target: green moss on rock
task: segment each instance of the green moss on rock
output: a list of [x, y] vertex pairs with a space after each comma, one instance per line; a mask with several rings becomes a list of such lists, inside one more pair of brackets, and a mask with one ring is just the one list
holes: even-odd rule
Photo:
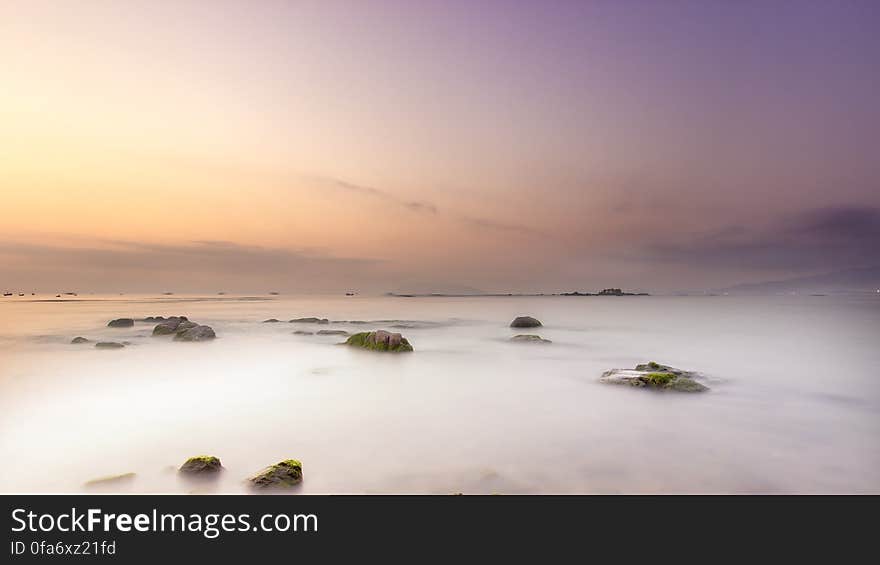
[[180, 473], [193, 474], [214, 473], [222, 470], [220, 459], [214, 456], [200, 455], [198, 456], [190, 457], [179, 469]]
[[248, 478], [248, 482], [255, 488], [289, 488], [301, 483], [303, 478], [302, 465], [299, 460], [289, 459], [267, 467], [258, 473]]
[[398, 333], [394, 333], [383, 330], [379, 330], [372, 332], [363, 332], [357, 333], [349, 337], [344, 344], [375, 351], [390, 352], [412, 352], [413, 348], [406, 338]]

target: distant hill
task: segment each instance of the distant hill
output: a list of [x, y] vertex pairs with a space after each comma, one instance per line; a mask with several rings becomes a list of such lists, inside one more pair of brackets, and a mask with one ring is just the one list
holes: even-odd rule
[[801, 293], [836, 293], [859, 292], [874, 292], [880, 288], [880, 266], [848, 269], [817, 275], [792, 278], [783, 280], [741, 284], [718, 290], [717, 292], [726, 292], [732, 294], [775, 294], [796, 292]]

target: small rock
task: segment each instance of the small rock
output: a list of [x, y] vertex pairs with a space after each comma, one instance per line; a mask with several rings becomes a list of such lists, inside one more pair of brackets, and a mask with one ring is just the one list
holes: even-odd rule
[[302, 465], [300, 461], [291, 459], [283, 461], [268, 467], [247, 479], [254, 488], [288, 488], [296, 485], [302, 482], [303, 477], [302, 470]]
[[84, 337], [78, 336], [74, 338], [73, 338], [71, 342], [71, 344], [78, 344], [89, 343], [92, 341]]
[[515, 328], [525, 328], [538, 327], [543, 326], [541, 322], [535, 318], [528, 316], [521, 316], [516, 318], [510, 323], [510, 327]]
[[218, 472], [223, 469], [219, 458], [212, 456], [207, 456], [203, 455], [191, 457], [179, 468], [179, 472], [192, 475], [205, 474], [210, 474]]
[[301, 330], [297, 330], [293, 332], [291, 332], [295, 335], [314, 335], [314, 332]]
[[342, 330], [321, 330], [317, 331], [317, 335], [329, 335], [348, 336], [349, 332]]
[[301, 318], [293, 319], [289, 320], [290, 323], [307, 323], [328, 324], [329, 320], [325, 318], [310, 317]]
[[510, 338], [510, 341], [514, 342], [527, 343], [536, 343], [547, 344], [552, 343], [552, 341], [541, 337], [539, 335], [527, 334], [520, 334]]
[[214, 331], [210, 326], [200, 325], [194, 325], [196, 326], [175, 333], [174, 340], [192, 342], [204, 341], [213, 339], [217, 336]]
[[131, 318], [122, 318], [116, 319], [110, 321], [107, 325], [108, 327], [121, 328], [132, 327], [134, 324], [134, 320]]
[[278, 323], [281, 321], [279, 320], [274, 318], [270, 318], [270, 319], [263, 320], [262, 323]]
[[96, 348], [101, 349], [118, 349], [126, 347], [124, 344], [116, 342], [97, 342], [95, 345]]

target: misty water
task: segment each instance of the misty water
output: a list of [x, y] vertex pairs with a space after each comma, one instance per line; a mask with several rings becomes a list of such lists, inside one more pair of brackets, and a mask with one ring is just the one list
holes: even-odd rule
[[[15, 296], [0, 301], [0, 492], [86, 492], [86, 481], [108, 475], [136, 472], [135, 478], [107, 487], [111, 492], [246, 492], [245, 477], [287, 457], [302, 460], [304, 477], [299, 493], [845, 493], [880, 492], [880, 347], [880, 296], [670, 297], [295, 297], [81, 296], [56, 302]], [[652, 360], [703, 373], [710, 392], [699, 394], [668, 393], [598, 383], [602, 372]], [[106, 328], [110, 318], [178, 314], [215, 328], [218, 338], [210, 343], [183, 343], [151, 336], [152, 324], [137, 322], [133, 328]], [[381, 328], [402, 332], [416, 348], [412, 354], [375, 353], [338, 345], [339, 336], [293, 335], [293, 330], [344, 329], [352, 332]], [[175, 470], [189, 455], [218, 455], [226, 469], [216, 480], [194, 484], [181, 480]], [[73, 336], [131, 342], [124, 350], [102, 350], [69, 343]], [[285, 321], [307, 315], [340, 320], [399, 320], [364, 324], [296, 325]], [[514, 331], [507, 325], [517, 315], [533, 315], [545, 323], [538, 331]], [[547, 345], [508, 342], [515, 333], [538, 333], [554, 343]], [[285, 323], [259, 323], [269, 317]]]

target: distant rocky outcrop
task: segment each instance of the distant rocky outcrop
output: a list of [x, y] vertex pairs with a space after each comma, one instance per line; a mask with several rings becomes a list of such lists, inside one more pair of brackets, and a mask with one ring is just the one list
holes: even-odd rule
[[302, 466], [301, 461], [291, 459], [282, 461], [266, 468], [247, 479], [251, 486], [258, 489], [289, 488], [301, 483], [303, 479]]
[[132, 327], [134, 324], [134, 320], [131, 318], [118, 318], [120, 319], [115, 319], [108, 322], [107, 326], [115, 328], [123, 328]]
[[601, 383], [626, 385], [639, 388], [648, 388], [660, 390], [668, 390], [680, 392], [701, 392], [710, 390], [706, 386], [698, 382], [699, 375], [695, 372], [683, 370], [653, 362], [638, 365], [633, 369], [613, 369], [604, 373], [600, 379]]
[[302, 318], [298, 318], [289, 320], [290, 323], [309, 323], [324, 324], [328, 324], [329, 320], [325, 318], [309, 317]]
[[521, 334], [511, 337], [510, 340], [511, 342], [524, 343], [528, 343], [549, 344], [553, 341], [540, 337], [542, 336], [531, 334]]
[[515, 328], [527, 328], [538, 327], [543, 326], [541, 322], [535, 318], [530, 316], [518, 316], [510, 323], [510, 327]]
[[212, 456], [201, 455], [192, 457], [185, 461], [183, 465], [179, 468], [179, 472], [188, 475], [203, 475], [217, 473], [223, 469], [219, 458]]
[[383, 330], [378, 330], [373, 332], [362, 332], [350, 336], [344, 344], [375, 351], [400, 352], [412, 352], [413, 348], [406, 338], [399, 333], [394, 333]]

